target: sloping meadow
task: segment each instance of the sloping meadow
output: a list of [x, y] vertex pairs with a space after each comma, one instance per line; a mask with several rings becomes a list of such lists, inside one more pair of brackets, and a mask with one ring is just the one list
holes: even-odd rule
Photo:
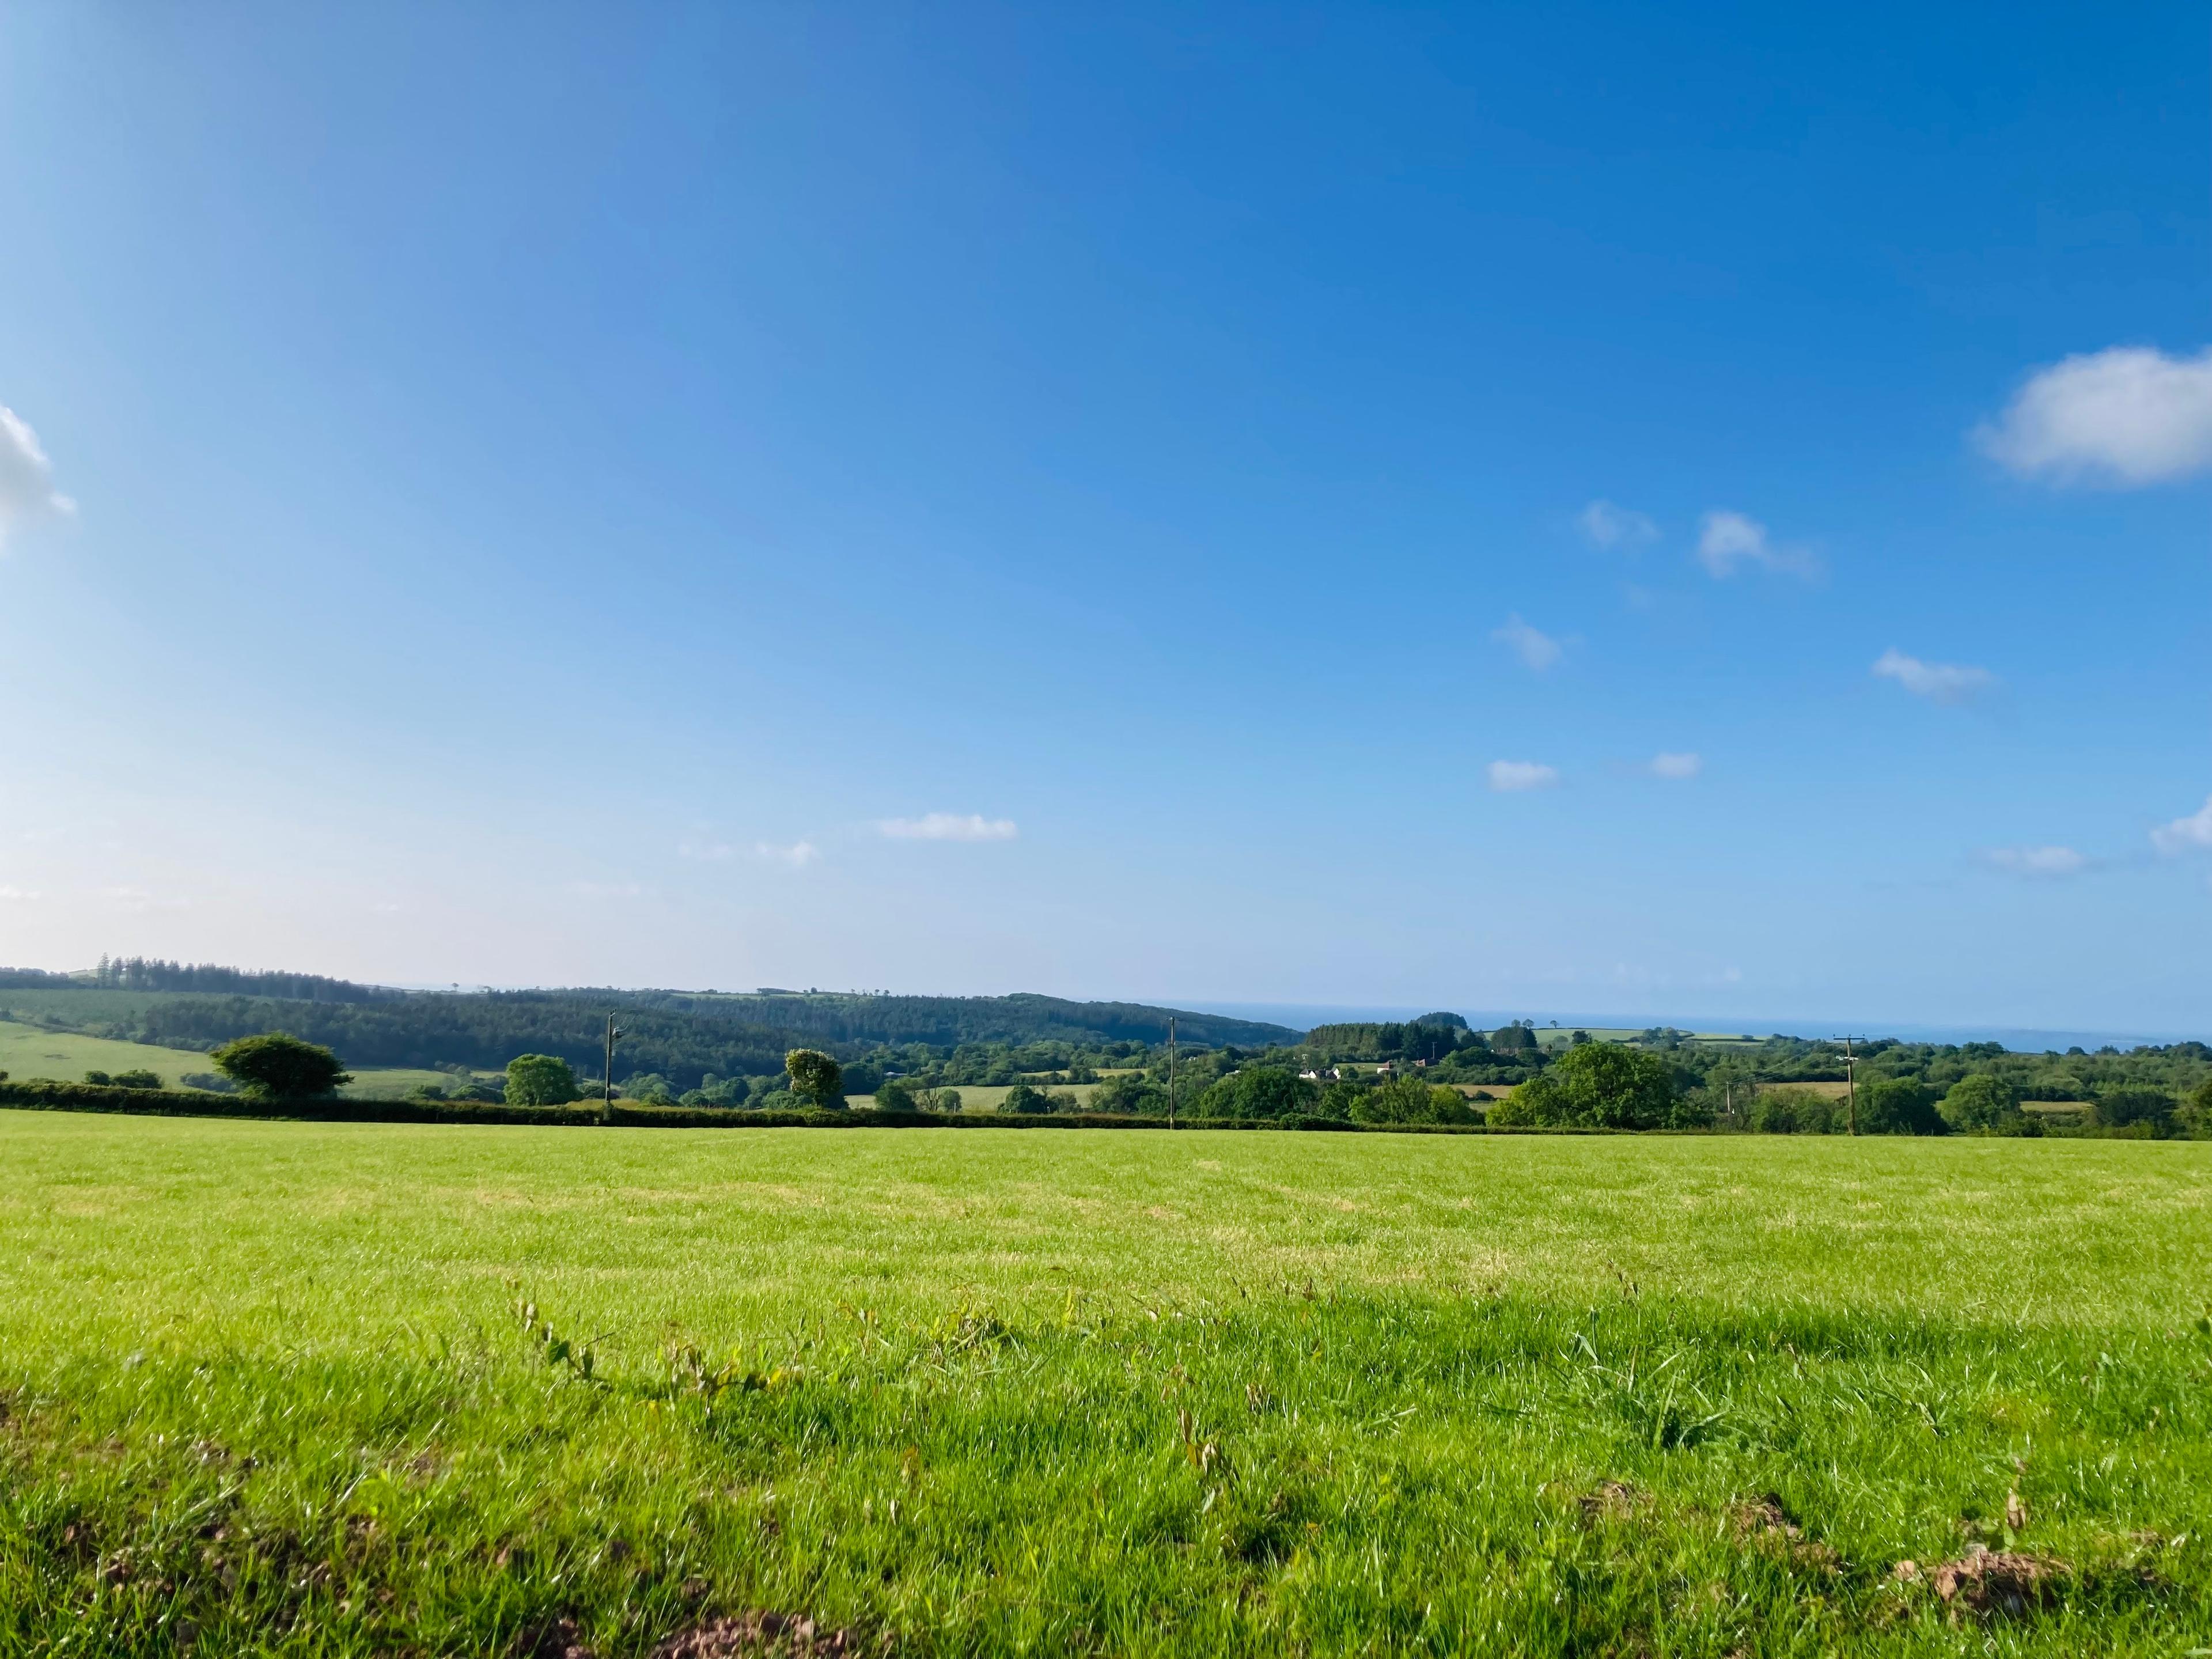
[[2169, 1653], [2212, 1644], [2204, 1528], [2212, 1522], [2211, 1146], [2185, 1144], [760, 1133], [740, 1137], [8, 1115], [0, 1132], [0, 1651], [542, 1654], [1222, 1652]]

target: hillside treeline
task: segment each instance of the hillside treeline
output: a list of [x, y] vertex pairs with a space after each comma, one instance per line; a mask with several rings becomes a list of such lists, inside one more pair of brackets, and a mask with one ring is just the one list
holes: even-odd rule
[[[1164, 1043], [1170, 1011], [1121, 1003], [1078, 1003], [1028, 994], [1000, 998], [869, 997], [848, 994], [728, 995], [662, 991], [570, 990], [466, 993], [397, 992], [307, 976], [240, 975], [240, 979], [302, 980], [319, 993], [312, 997], [214, 994], [211, 970], [128, 961], [112, 964], [114, 1000], [87, 994], [85, 979], [32, 975], [23, 990], [64, 992], [45, 1002], [33, 994], [13, 1000], [9, 1012], [53, 1028], [175, 1048], [206, 1050], [245, 1036], [279, 1030], [334, 1049], [352, 1066], [500, 1068], [520, 1052], [555, 1054], [593, 1078], [601, 1072], [605, 1023], [611, 1012], [622, 1028], [616, 1076], [659, 1076], [679, 1091], [700, 1087], [706, 1079], [777, 1075], [792, 1048], [823, 1048], [851, 1064], [887, 1049], [912, 1066], [937, 1063], [957, 1081], [1012, 1080], [1014, 1055], [1042, 1070]], [[1240, 1039], [1255, 1045], [1296, 1040], [1289, 1029], [1214, 1016], [1176, 1013], [1178, 1038], [1194, 1049]], [[200, 986], [149, 1001], [144, 981], [171, 971], [204, 977]]]

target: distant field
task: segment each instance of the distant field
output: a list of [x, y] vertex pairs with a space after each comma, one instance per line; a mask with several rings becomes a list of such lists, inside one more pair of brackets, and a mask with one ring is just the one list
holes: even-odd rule
[[40, 1076], [70, 1081], [80, 1079], [88, 1069], [113, 1073], [143, 1068], [155, 1072], [170, 1086], [179, 1086], [179, 1080], [185, 1073], [205, 1073], [213, 1069], [206, 1054], [45, 1030], [15, 1022], [0, 1020], [0, 1067], [18, 1080]]
[[[0, 1653], [645, 1655], [672, 1632], [758, 1610], [854, 1628], [870, 1654], [2159, 1655], [2212, 1646], [2212, 1340], [2196, 1327], [2212, 1281], [2212, 1144], [1770, 1137], [1634, 1139], [443, 1128], [0, 1115]], [[2016, 1614], [1944, 1607], [1929, 1579], [1975, 1542], [2014, 1552], [2035, 1575]]]
[[[0, 1069], [18, 1080], [43, 1077], [74, 1082], [93, 1069], [112, 1073], [143, 1068], [157, 1073], [167, 1086], [179, 1087], [183, 1075], [210, 1073], [215, 1069], [207, 1054], [47, 1030], [14, 1021], [0, 1020]], [[426, 1070], [367, 1068], [356, 1071], [356, 1082], [342, 1091], [348, 1096], [368, 1098], [397, 1098], [422, 1083], [451, 1086], [456, 1080], [451, 1074]]]

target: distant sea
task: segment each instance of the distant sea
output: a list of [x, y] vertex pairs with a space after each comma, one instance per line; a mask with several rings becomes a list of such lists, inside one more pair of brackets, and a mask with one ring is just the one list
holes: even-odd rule
[[[2191, 1040], [2195, 1034], [2179, 1032], [2121, 1032], [1976, 1025], [1930, 1025], [1809, 1019], [1741, 1022], [1707, 1016], [1564, 1012], [1554, 1010], [1484, 1010], [1453, 1007], [1475, 1029], [1492, 1030], [1514, 1019], [1533, 1019], [1540, 1027], [1640, 1030], [1660, 1025], [1690, 1031], [1768, 1036], [1776, 1034], [1814, 1038], [1846, 1035], [1934, 1043], [1998, 1042], [2010, 1051], [2037, 1053], [2078, 1046], [2091, 1052], [2107, 1045], [2122, 1049]], [[1324, 1024], [1403, 1020], [1451, 1006], [1448, 1005], [1363, 1006], [1340, 1005], [1192, 1002], [1191, 1010], [1276, 1024], [1303, 1030]]]

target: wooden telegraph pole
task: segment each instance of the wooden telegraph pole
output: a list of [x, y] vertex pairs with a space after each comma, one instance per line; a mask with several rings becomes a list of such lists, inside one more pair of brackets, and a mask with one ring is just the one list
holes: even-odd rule
[[1168, 1069], [1169, 1098], [1168, 1126], [1171, 1131], [1176, 1126], [1176, 1022], [1174, 1017], [1170, 1016], [1168, 1022]]
[[616, 1025], [614, 1015], [611, 1012], [607, 1017], [604, 1055], [603, 1082], [603, 1118], [611, 1122], [612, 1101], [612, 1057], [617, 1039], [624, 1033]]
[[1853, 1136], [1856, 1134], [1856, 1118], [1855, 1060], [1851, 1046], [1852, 1039], [1846, 1036], [1840, 1039], [1844, 1046], [1847, 1078], [1847, 1121], [1848, 1133]]

